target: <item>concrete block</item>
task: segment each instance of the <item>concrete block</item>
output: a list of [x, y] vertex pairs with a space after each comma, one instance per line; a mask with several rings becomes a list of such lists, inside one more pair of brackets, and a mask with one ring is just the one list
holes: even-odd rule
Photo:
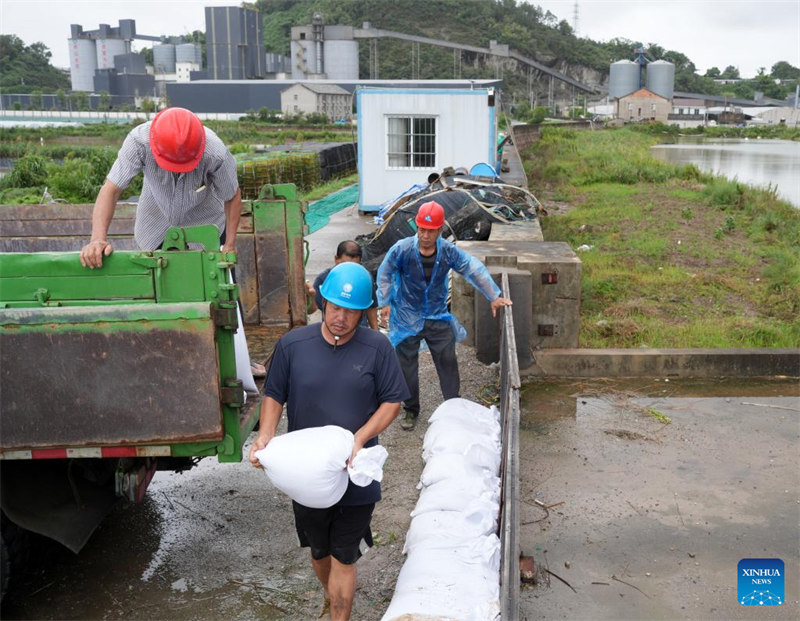
[[[502, 288], [502, 274], [507, 273], [511, 299], [514, 303], [511, 308], [514, 321], [515, 339], [519, 368], [528, 368], [533, 362], [530, 348], [531, 306], [527, 303], [531, 298], [531, 274], [523, 270], [492, 266], [489, 270], [496, 283]], [[476, 293], [474, 298], [475, 330], [474, 340], [477, 359], [486, 364], [499, 361], [499, 355], [501, 328], [501, 312], [492, 318], [490, 304], [482, 294]]]
[[521, 241], [535, 241], [540, 242], [544, 241], [540, 223], [538, 219], [536, 220], [515, 222], [507, 224], [493, 224], [489, 240], [490, 242]]
[[534, 365], [521, 371], [523, 375], [543, 377], [632, 377], [685, 378], [753, 377], [771, 377], [780, 376], [797, 377], [800, 372], [800, 349], [732, 349], [553, 349], [536, 352]]
[[[539, 242], [519, 240], [488, 240], [490, 241], [459, 242], [458, 246], [490, 267], [501, 267], [524, 270], [531, 274], [531, 312], [530, 349], [567, 348], [578, 347], [580, 318], [581, 262], [566, 242]], [[459, 318], [468, 330], [475, 324], [474, 309], [470, 315], [467, 299], [460, 299], [466, 292], [459, 278], [455, 278], [452, 293], [452, 308], [460, 310]]]

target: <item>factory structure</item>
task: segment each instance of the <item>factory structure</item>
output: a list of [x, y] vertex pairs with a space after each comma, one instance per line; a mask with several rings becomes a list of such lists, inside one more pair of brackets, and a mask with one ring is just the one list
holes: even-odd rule
[[609, 105], [605, 107], [604, 114], [618, 123], [659, 122], [687, 127], [711, 123], [740, 124], [747, 122], [773, 122], [759, 117], [771, 107], [781, 106], [781, 102], [762, 100], [758, 102], [735, 98], [698, 93], [678, 92], [674, 90], [675, 76], [675, 64], [664, 60], [648, 60], [642, 47], [634, 50], [636, 56], [635, 60], [622, 59], [611, 64], [609, 69], [608, 98]]
[[[82, 26], [73, 23], [69, 40], [70, 58], [70, 74], [72, 91], [81, 91], [93, 93], [108, 92], [116, 101], [129, 101], [134, 104], [145, 97], [157, 98], [166, 93], [165, 83], [175, 81], [189, 81], [192, 73], [202, 68], [202, 51], [200, 46], [193, 43], [137, 33], [135, 21], [131, 19], [122, 19], [116, 28], [106, 24], [100, 24], [98, 29], [87, 31]], [[156, 42], [153, 46], [153, 66], [147, 67], [142, 54], [132, 51], [132, 45], [135, 39]]]
[[[98, 93], [111, 93], [113, 104], [128, 103], [139, 106], [144, 97], [193, 109], [199, 113], [237, 115], [266, 108], [287, 113], [326, 113], [333, 120], [352, 119], [352, 99], [356, 86], [386, 88], [390, 82], [402, 87], [430, 85], [460, 86], [462, 62], [482, 62], [495, 67], [498, 80], [505, 69], [525, 74], [532, 101], [535, 93], [547, 93], [540, 103], [555, 110], [557, 101], [574, 101], [579, 93], [595, 99], [602, 95], [602, 85], [588, 85], [524, 56], [507, 46], [491, 40], [487, 48], [373, 28], [368, 21], [359, 27], [326, 24], [320, 13], [315, 13], [309, 25], [291, 27], [290, 56], [264, 52], [262, 16], [257, 10], [241, 6], [205, 7], [205, 50], [197, 43], [137, 33], [134, 20], [122, 19], [116, 28], [102, 23], [97, 30], [85, 31], [81, 25], [71, 25], [70, 48], [72, 90], [92, 93], [90, 101], [98, 101]], [[620, 60], [609, 65], [608, 102], [600, 114], [622, 123], [655, 121], [684, 124], [707, 122], [713, 106], [753, 106], [755, 102], [674, 91], [675, 65], [664, 60], [648, 60], [643, 49], [636, 49], [636, 60]], [[408, 80], [380, 80], [378, 41], [387, 38], [407, 42], [411, 49]], [[453, 80], [425, 80], [420, 77], [420, 45], [436, 46], [444, 55], [452, 53]], [[143, 55], [131, 51], [135, 40], [153, 41], [153, 63], [145, 68]], [[360, 44], [366, 44], [369, 62], [368, 76], [361, 77], [359, 69]]]
[[[321, 13], [314, 14], [310, 24], [291, 28], [290, 56], [264, 53], [262, 17], [255, 9], [232, 7], [205, 7], [206, 32], [205, 55], [196, 44], [137, 33], [134, 20], [125, 19], [115, 28], [102, 24], [97, 30], [85, 31], [81, 25], [72, 25], [70, 38], [72, 90], [93, 93], [107, 91], [117, 98], [133, 98], [138, 106], [142, 97], [164, 98], [174, 105], [187, 105], [198, 112], [235, 114], [263, 108], [328, 113], [319, 106], [342, 108], [344, 93], [324, 84], [339, 86], [351, 95], [354, 82], [359, 82], [359, 47], [364, 39], [369, 51], [369, 78], [360, 83], [379, 85], [378, 40], [388, 38], [409, 42], [412, 53], [409, 78], [418, 85], [426, 83], [420, 76], [420, 45], [436, 46], [453, 55], [453, 81], [462, 80], [460, 69], [465, 56], [495, 67], [498, 77], [507, 63], [526, 72], [530, 84], [542, 79], [550, 84], [545, 88], [554, 101], [554, 86], [592, 94], [595, 89], [494, 41], [486, 48], [372, 28], [367, 21], [360, 27], [325, 24]], [[144, 67], [141, 55], [131, 52], [134, 40], [153, 40], [153, 65]], [[292, 90], [290, 103], [280, 93], [295, 84], [313, 82], [320, 84], [315, 90]], [[318, 109], [310, 109], [315, 100]]]

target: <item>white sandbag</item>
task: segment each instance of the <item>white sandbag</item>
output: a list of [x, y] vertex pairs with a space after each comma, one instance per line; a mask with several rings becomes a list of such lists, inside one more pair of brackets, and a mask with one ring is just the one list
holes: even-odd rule
[[431, 456], [441, 453], [458, 453], [465, 454], [468, 449], [473, 446], [480, 446], [500, 455], [501, 445], [499, 437], [493, 437], [484, 433], [464, 428], [456, 424], [449, 424], [445, 421], [439, 421], [429, 425], [423, 440], [423, 458], [426, 462]]
[[440, 547], [450, 547], [464, 544], [475, 538], [493, 533], [496, 529], [497, 521], [497, 516], [488, 514], [484, 511], [431, 511], [417, 516], [413, 518], [406, 536], [403, 554], [418, 546], [431, 548]]
[[443, 420], [456, 421], [468, 427], [476, 429], [488, 429], [495, 433], [500, 434], [500, 425], [499, 412], [495, 406], [488, 408], [463, 398], [454, 398], [443, 402], [434, 412], [429, 419], [431, 423]]
[[411, 513], [411, 518], [431, 511], [485, 511], [488, 515], [497, 514], [499, 510], [500, 486], [500, 479], [488, 474], [484, 477], [479, 477], [447, 479], [422, 489], [414, 510]]
[[[237, 304], [237, 329], [234, 335], [235, 361], [237, 377], [242, 383], [243, 388], [245, 392], [245, 401], [247, 393], [258, 394], [258, 390], [255, 384], [250, 365], [251, 361], [244, 331], [241, 310], [239, 304]], [[230, 283], [234, 284], [230, 270], [228, 270], [228, 278]]]
[[398, 577], [394, 596], [383, 620], [397, 619], [405, 615], [429, 615], [439, 619], [454, 619], [490, 621], [496, 618], [499, 613], [499, 563], [500, 543], [495, 534], [477, 539], [468, 545], [457, 547], [417, 550], [410, 553]]
[[354, 437], [349, 430], [333, 425], [300, 430], [277, 436], [270, 441], [265, 448], [254, 454], [264, 468], [269, 479], [274, 486], [302, 505], [313, 508], [327, 508], [337, 503], [345, 493], [349, 479], [345, 464], [353, 451]]
[[377, 445], [360, 449], [356, 454], [348, 468], [348, 474], [351, 481], [356, 485], [361, 487], [365, 487], [374, 481], [382, 482], [383, 474], [383, 466], [387, 458], [388, 454], [387, 450], [381, 445]]
[[[465, 422], [454, 418], [438, 419], [429, 425], [426, 435], [430, 432], [432, 438], [450, 438], [449, 442], [457, 443], [459, 437], [463, 437], [470, 438], [469, 443], [478, 442], [488, 447], [494, 448], [500, 446], [502, 441], [500, 433], [499, 424], [495, 430], [487, 426], [474, 423]], [[480, 437], [480, 441], [476, 440]]]
[[489, 475], [497, 475], [498, 471], [489, 469], [480, 464], [475, 464], [471, 456], [455, 453], [441, 453], [430, 457], [424, 466], [417, 489], [435, 484], [446, 479], [460, 477], [474, 478]]

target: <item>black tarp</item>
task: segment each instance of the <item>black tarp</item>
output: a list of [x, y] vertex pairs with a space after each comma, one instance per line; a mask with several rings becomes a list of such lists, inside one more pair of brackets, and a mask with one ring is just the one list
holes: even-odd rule
[[493, 226], [501, 226], [510, 221], [535, 219], [538, 215], [539, 201], [529, 192], [519, 187], [467, 175], [441, 176], [429, 186], [417, 192], [400, 198], [383, 214], [384, 222], [375, 233], [359, 237], [358, 241], [363, 247], [362, 263], [372, 272], [376, 271], [385, 254], [394, 243], [416, 233], [415, 216], [420, 206], [429, 201], [435, 201], [443, 206], [445, 214], [445, 224], [442, 235], [451, 240], [488, 240]]

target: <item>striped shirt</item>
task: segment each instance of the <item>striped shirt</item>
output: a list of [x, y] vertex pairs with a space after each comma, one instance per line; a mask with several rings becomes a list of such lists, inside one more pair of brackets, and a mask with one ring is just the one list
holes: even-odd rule
[[107, 177], [115, 186], [125, 189], [140, 172], [144, 171], [144, 182], [137, 208], [134, 230], [134, 236], [137, 246], [143, 250], [154, 250], [162, 244], [167, 230], [173, 226], [186, 226], [213, 224], [217, 226], [221, 234], [225, 228], [224, 202], [233, 198], [238, 189], [237, 168], [234, 158], [216, 134], [206, 127], [206, 143], [203, 158], [195, 169], [187, 173], [173, 173], [160, 168], [157, 164], [149, 146], [149, 133], [151, 122], [138, 126], [129, 132]]

